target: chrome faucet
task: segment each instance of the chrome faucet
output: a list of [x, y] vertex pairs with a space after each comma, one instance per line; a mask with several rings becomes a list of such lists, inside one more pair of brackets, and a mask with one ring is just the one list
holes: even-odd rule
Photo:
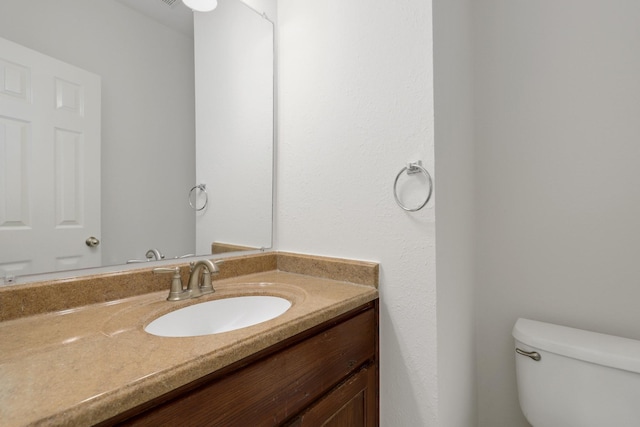
[[[222, 264], [222, 261], [213, 262], [207, 259], [190, 263], [190, 276], [187, 289], [183, 289], [180, 272], [180, 267], [162, 268], [156, 268], [151, 271], [155, 274], [159, 274], [166, 273], [173, 274], [171, 286], [169, 295], [167, 301], [178, 301], [186, 299], [198, 297], [207, 294], [215, 292], [212, 283], [212, 275], [219, 272], [218, 264]], [[200, 275], [201, 270], [205, 270]]]
[[[191, 297], [198, 297], [202, 295], [215, 292], [215, 291], [212, 285], [212, 275], [217, 274], [219, 271], [218, 264], [222, 262], [220, 261], [215, 262], [206, 259], [190, 263], [190, 268], [191, 274], [189, 279], [187, 291], [191, 292]], [[202, 273], [202, 277], [200, 277], [200, 271], [203, 270]]]

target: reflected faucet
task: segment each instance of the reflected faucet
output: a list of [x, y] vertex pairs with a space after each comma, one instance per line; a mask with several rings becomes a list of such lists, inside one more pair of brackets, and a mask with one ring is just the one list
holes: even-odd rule
[[164, 255], [157, 249], [152, 248], [147, 251], [145, 257], [146, 255], [147, 260], [160, 260], [164, 259]]
[[140, 263], [153, 261], [160, 260], [164, 259], [165, 257], [159, 250], [155, 249], [150, 249], [145, 253], [146, 259], [142, 260], [138, 259], [131, 259], [126, 261], [126, 264], [136, 263]]
[[[206, 259], [190, 263], [190, 269], [191, 273], [188, 284], [188, 291], [190, 291], [192, 297], [197, 297], [206, 294], [215, 292], [215, 291], [212, 285], [212, 275], [219, 272], [218, 264], [222, 263], [219, 261], [215, 262]], [[203, 270], [202, 273], [202, 279], [200, 279], [200, 271]]]

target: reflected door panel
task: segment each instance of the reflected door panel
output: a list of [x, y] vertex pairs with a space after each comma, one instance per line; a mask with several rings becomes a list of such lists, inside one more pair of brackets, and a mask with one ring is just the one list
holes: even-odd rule
[[101, 262], [100, 246], [89, 247], [85, 242], [88, 237], [100, 235], [100, 77], [4, 39], [0, 39], [0, 276], [34, 274], [45, 272], [99, 266]]

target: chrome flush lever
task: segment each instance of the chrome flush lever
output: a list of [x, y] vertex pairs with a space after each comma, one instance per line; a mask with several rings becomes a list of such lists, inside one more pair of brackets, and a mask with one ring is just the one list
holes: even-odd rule
[[519, 348], [516, 348], [515, 351], [519, 354], [530, 358], [535, 361], [539, 361], [541, 360], [541, 356], [538, 352], [532, 351], [534, 352], [528, 352], [523, 350]]

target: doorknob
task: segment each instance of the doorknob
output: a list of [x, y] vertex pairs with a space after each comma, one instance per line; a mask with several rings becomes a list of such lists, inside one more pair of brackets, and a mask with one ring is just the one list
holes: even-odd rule
[[99, 245], [100, 243], [100, 242], [96, 237], [90, 236], [92, 237], [87, 238], [85, 242], [87, 246], [91, 247], [95, 247]]

